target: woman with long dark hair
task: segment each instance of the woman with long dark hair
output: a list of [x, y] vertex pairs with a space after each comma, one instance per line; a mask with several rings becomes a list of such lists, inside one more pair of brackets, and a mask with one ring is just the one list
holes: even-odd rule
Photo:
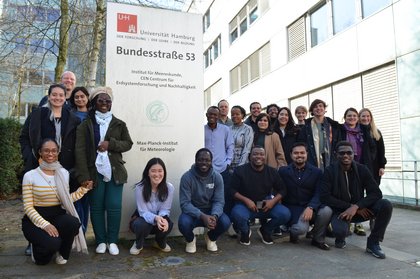
[[170, 252], [171, 248], [166, 241], [167, 236], [172, 231], [173, 223], [169, 218], [174, 192], [174, 186], [170, 183], [166, 181], [167, 175], [165, 164], [160, 158], [153, 158], [148, 161], [143, 172], [142, 179], [135, 187], [136, 207], [137, 207], [136, 218], [130, 224], [130, 229], [136, 234], [136, 239], [130, 250], [130, 254], [135, 255], [139, 254], [143, 247], [145, 238], [150, 234], [155, 234], [155, 241], [154, 246], [164, 252]]
[[256, 121], [258, 128], [254, 135], [254, 139], [253, 146], [260, 146], [265, 149], [266, 157], [265, 163], [271, 167], [277, 169], [282, 166], [286, 166], [287, 164], [284, 152], [281, 144], [280, 139], [278, 134], [273, 132], [270, 128], [270, 119], [269, 115], [265, 113], [262, 113], [257, 116]]
[[72, 92], [69, 100], [70, 102], [73, 113], [82, 121], [87, 118], [90, 107], [89, 93], [87, 89], [84, 87], [75, 87]]
[[[90, 108], [89, 94], [88, 90], [84, 87], [75, 87], [72, 92], [69, 101], [70, 102], [72, 111], [80, 120], [82, 122], [88, 117], [88, 113]], [[89, 206], [88, 197], [87, 195], [75, 202], [75, 206], [82, 224], [82, 229], [85, 234], [87, 229], [88, 224], [89, 214]]]
[[279, 134], [286, 160], [288, 164], [292, 163], [291, 154], [292, 147], [297, 140], [297, 137], [299, 133], [300, 129], [295, 123], [292, 116], [290, 109], [286, 107], [280, 108], [278, 116], [279, 130], [277, 133]]

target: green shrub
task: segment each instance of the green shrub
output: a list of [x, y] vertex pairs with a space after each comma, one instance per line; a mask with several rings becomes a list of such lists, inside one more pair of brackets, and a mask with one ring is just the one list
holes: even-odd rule
[[23, 164], [20, 151], [19, 138], [21, 127], [20, 123], [13, 119], [0, 119], [0, 196], [6, 196], [10, 194], [18, 191], [21, 187], [19, 181], [19, 175], [21, 175], [22, 169]]

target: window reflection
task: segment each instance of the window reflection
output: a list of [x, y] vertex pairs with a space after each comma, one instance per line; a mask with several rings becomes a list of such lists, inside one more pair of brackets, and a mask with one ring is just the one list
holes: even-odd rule
[[247, 31], [247, 26], [248, 28], [247, 24], [247, 20], [245, 18], [240, 24], [240, 31], [241, 35]]
[[250, 12], [249, 17], [250, 24], [252, 24], [258, 17], [258, 7], [256, 7]]
[[341, 0], [333, 0], [332, 4], [333, 8], [333, 16], [334, 30], [334, 34], [335, 34], [341, 31], [354, 24], [355, 22], [356, 9], [355, 5], [355, 1]]
[[363, 18], [367, 17], [378, 11], [383, 8], [391, 4], [391, 0], [362, 0], [362, 8]]
[[310, 15], [311, 29], [311, 45], [312, 47], [317, 45], [327, 39], [328, 34], [327, 13], [327, 9], [325, 4], [319, 8], [314, 12]]

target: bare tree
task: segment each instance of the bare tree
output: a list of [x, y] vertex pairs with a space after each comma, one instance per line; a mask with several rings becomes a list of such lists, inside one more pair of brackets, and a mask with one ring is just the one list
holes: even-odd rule
[[94, 24], [93, 29], [92, 44], [92, 48], [90, 54], [90, 62], [88, 66], [88, 77], [87, 84], [89, 88], [93, 88], [96, 84], [96, 79], [98, 63], [100, 52], [101, 43], [104, 36], [105, 14], [106, 16], [105, 1], [103, 0], [96, 0], [96, 15]]
[[68, 47], [69, 37], [69, 32], [71, 24], [69, 13], [69, 5], [68, 0], [61, 0], [60, 10], [61, 10], [60, 30], [59, 37], [59, 50], [57, 58], [57, 62], [55, 70], [55, 81], [59, 83], [61, 75], [63, 73], [67, 60]]

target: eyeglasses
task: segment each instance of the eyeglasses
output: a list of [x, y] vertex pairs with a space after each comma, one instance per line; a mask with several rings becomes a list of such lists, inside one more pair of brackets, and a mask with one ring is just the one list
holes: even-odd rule
[[353, 152], [352, 151], [341, 151], [337, 153], [341, 156], [347, 155], [349, 156], [353, 155]]
[[106, 99], [99, 99], [98, 98], [97, 103], [102, 104], [111, 104], [112, 102], [112, 100], [108, 99], [104, 100]]
[[51, 154], [49, 153], [53, 154], [57, 154], [58, 152], [58, 150], [56, 149], [43, 149], [40, 151], [47, 154]]

